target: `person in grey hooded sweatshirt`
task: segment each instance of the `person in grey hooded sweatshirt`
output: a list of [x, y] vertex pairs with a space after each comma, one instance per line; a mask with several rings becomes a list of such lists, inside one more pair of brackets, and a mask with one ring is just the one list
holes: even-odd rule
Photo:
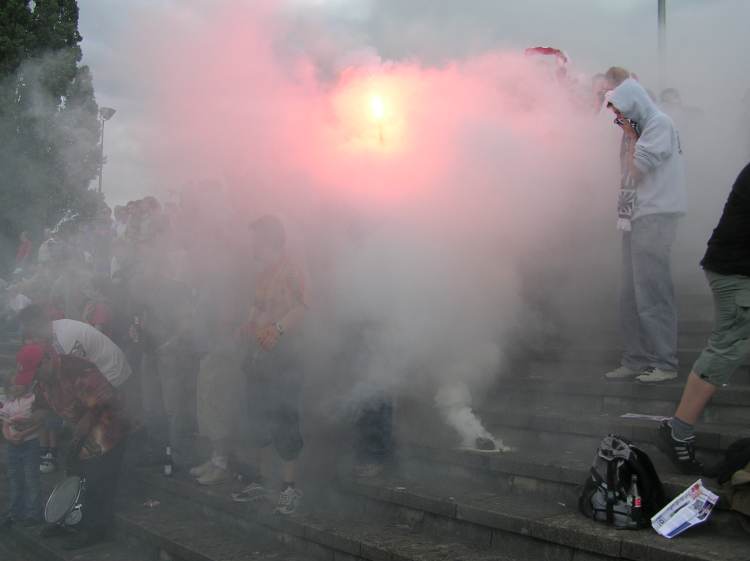
[[623, 129], [624, 135], [621, 155], [623, 180], [618, 207], [618, 227], [623, 230], [622, 247], [623, 259], [621, 303], [621, 322], [624, 339], [624, 350], [620, 367], [606, 374], [606, 379], [615, 380], [634, 378], [643, 383], [665, 382], [677, 378], [677, 318], [671, 270], [671, 249], [675, 239], [679, 218], [686, 213], [686, 197], [684, 167], [678, 132], [671, 118], [659, 110], [646, 91], [636, 80], [629, 78], [608, 94], [607, 105], [616, 115], [615, 122]]

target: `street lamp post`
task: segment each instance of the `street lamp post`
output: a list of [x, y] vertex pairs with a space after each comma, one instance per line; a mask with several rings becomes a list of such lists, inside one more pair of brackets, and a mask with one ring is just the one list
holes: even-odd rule
[[666, 66], [666, 44], [667, 40], [666, 33], [666, 0], [658, 0], [658, 64], [660, 91], [667, 87]]
[[99, 177], [98, 192], [102, 194], [102, 180], [103, 174], [104, 152], [104, 123], [113, 117], [116, 112], [115, 109], [108, 107], [100, 107], [99, 114], [101, 125], [100, 154], [100, 162]]

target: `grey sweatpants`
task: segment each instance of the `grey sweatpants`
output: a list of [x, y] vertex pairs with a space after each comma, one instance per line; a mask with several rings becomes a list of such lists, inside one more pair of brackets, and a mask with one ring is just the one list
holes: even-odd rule
[[623, 233], [622, 248], [621, 326], [624, 340], [623, 366], [639, 371], [648, 366], [675, 372], [678, 368], [677, 347], [677, 316], [673, 283], [671, 273], [671, 250], [675, 239], [679, 216], [674, 214], [650, 214], [632, 221], [632, 231]]

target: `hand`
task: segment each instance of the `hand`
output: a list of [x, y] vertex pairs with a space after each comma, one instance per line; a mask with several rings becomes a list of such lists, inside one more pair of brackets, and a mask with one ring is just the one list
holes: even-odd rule
[[17, 445], [22, 443], [26, 436], [23, 432], [19, 431], [12, 430], [10, 431], [4, 431], [4, 435], [7, 441], [12, 444]]
[[271, 325], [266, 327], [258, 329], [256, 332], [256, 340], [262, 349], [267, 352], [271, 351], [276, 345], [280, 336], [281, 335], [275, 325]]
[[20, 432], [25, 431], [34, 426], [34, 420], [26, 418], [28, 419], [17, 419], [11, 420], [11, 426], [15, 432]]
[[637, 134], [635, 130], [631, 124], [630, 120], [625, 118], [620, 118], [620, 126], [626, 135], [632, 138], [636, 138]]
[[2, 433], [6, 440], [12, 444], [21, 444], [28, 437], [34, 434], [41, 426], [39, 422], [33, 419], [16, 419], [11, 421], [7, 421], [3, 423]]

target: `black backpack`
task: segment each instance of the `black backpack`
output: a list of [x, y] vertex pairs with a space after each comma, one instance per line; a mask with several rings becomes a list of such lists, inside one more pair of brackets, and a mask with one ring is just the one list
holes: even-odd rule
[[[611, 434], [602, 440], [597, 450], [589, 476], [584, 484], [579, 501], [579, 510], [587, 517], [623, 529], [634, 529], [648, 527], [650, 523], [650, 518], [665, 506], [666, 502], [663, 486], [648, 455], [624, 438]], [[632, 475], [636, 475], [641, 502], [641, 509], [633, 509], [628, 499]]]

